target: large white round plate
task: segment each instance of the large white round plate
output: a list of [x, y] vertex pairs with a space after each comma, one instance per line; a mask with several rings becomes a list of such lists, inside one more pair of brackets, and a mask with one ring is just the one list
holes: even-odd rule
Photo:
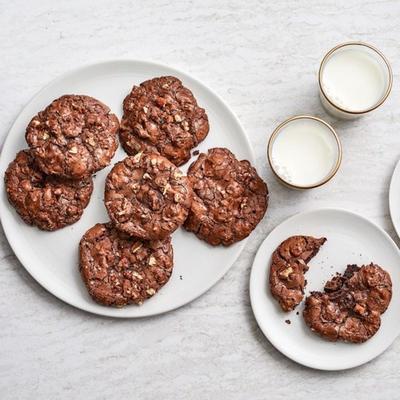
[[[96, 174], [94, 191], [89, 205], [78, 223], [55, 232], [44, 232], [24, 224], [7, 201], [2, 177], [1, 189], [0, 215], [6, 236], [17, 257], [33, 277], [45, 288], [59, 298], [76, 307], [93, 313], [117, 317], [141, 317], [163, 313], [177, 308], [192, 301], [210, 288], [226, 273], [238, 256], [245, 245], [245, 240], [227, 248], [210, 246], [193, 235], [180, 229], [173, 235], [174, 257], [175, 265], [173, 275], [170, 280], [160, 292], [141, 306], [128, 306], [122, 309], [104, 307], [94, 303], [88, 295], [82, 282], [78, 270], [78, 243], [85, 231], [98, 222], [104, 222], [108, 220], [103, 202], [104, 180], [112, 165]], [[206, 109], [210, 122], [210, 133], [197, 149], [204, 151], [212, 147], [220, 146], [229, 148], [238, 158], [247, 159], [254, 163], [254, 157], [246, 135], [238, 120], [223, 101], [213, 92], [194, 78], [173, 68], [150, 62], [123, 60], [104, 62], [84, 67], [60, 77], [41, 90], [27, 105], [20, 114], [12, 127], [4, 144], [0, 162], [1, 177], [19, 150], [27, 147], [24, 139], [25, 127], [33, 116], [56, 98], [64, 94], [84, 94], [92, 96], [104, 102], [120, 117], [122, 113], [122, 102], [134, 84], [138, 84], [150, 78], [165, 75], [173, 75], [181, 79], [185, 85], [193, 91], [200, 105]], [[111, 164], [127, 156], [120, 147]], [[190, 163], [181, 168], [185, 171]]]
[[[340, 370], [355, 367], [372, 360], [388, 348], [399, 334], [400, 326], [398, 319], [400, 312], [400, 251], [386, 232], [365, 218], [345, 210], [329, 209], [321, 209], [295, 215], [282, 223], [271, 232], [261, 245], [255, 258], [251, 273], [250, 284], [251, 303], [255, 317], [263, 333], [278, 350], [293, 360], [308, 367], [324, 370]], [[327, 237], [327, 241], [310, 263], [310, 268], [306, 275], [307, 282], [306, 293], [313, 290], [322, 290], [324, 283], [337, 272], [343, 272], [348, 264], [366, 264], [372, 261], [382, 266], [390, 273], [393, 284], [393, 297], [387, 310], [382, 316], [382, 323], [378, 332], [364, 344], [334, 343], [324, 340], [312, 332], [305, 324], [302, 317], [303, 303], [290, 313], [283, 312], [271, 295], [268, 284], [269, 269], [272, 253], [282, 241], [293, 235], [309, 235], [317, 237]], [[290, 324], [285, 323], [290, 320]]]
[[389, 208], [392, 221], [394, 227], [399, 238], [400, 236], [400, 160], [396, 165], [391, 180], [389, 194]]

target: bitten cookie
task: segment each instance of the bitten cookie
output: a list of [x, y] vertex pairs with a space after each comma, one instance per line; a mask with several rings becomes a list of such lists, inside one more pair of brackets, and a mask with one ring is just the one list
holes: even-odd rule
[[354, 343], [361, 343], [371, 338], [378, 330], [381, 324], [381, 314], [385, 312], [390, 302], [392, 295], [392, 282], [389, 274], [378, 265], [372, 263], [361, 267], [349, 265], [343, 275], [339, 274], [326, 283], [323, 292], [313, 292], [307, 297], [303, 316], [306, 323], [313, 331], [325, 339], [332, 341], [342, 341]]
[[92, 97], [80, 95], [64, 95], [50, 104], [46, 109], [38, 113], [30, 122], [26, 131], [26, 141], [32, 150], [32, 154], [37, 161], [37, 165], [43, 172], [68, 178], [77, 179], [91, 174], [103, 168], [109, 164], [116, 151], [118, 144], [117, 132], [119, 127], [119, 121], [115, 115], [110, 113], [110, 109], [105, 105]]
[[90, 295], [97, 302], [104, 305], [121, 307], [131, 303], [140, 304], [157, 293], [168, 281], [172, 273], [173, 267], [173, 251], [170, 236], [160, 241], [143, 241], [128, 236], [115, 229], [110, 222], [108, 224], [97, 224], [87, 231], [80, 241], [79, 249], [80, 253], [80, 273]]
[[30, 225], [34, 225], [43, 230], [53, 231], [74, 223], [80, 219], [84, 209], [88, 205], [93, 188], [92, 178], [88, 177], [79, 181], [65, 179], [46, 175], [38, 169], [30, 150], [23, 150], [18, 153], [14, 161], [10, 163], [5, 174], [5, 184], [8, 200], [25, 222]]
[[105, 188], [105, 204], [109, 215], [112, 221], [118, 229], [132, 236], [148, 240], [162, 239], [174, 232], [186, 219], [192, 199], [192, 191], [187, 178], [177, 167], [165, 158], [157, 154], [151, 153], [139, 153], [135, 156], [128, 157], [116, 164], [107, 176]]
[[157, 152], [167, 158], [178, 167], [189, 160], [191, 149], [197, 146], [207, 136], [209, 129], [208, 119], [204, 109], [198, 106], [195, 98], [190, 90], [182, 85], [181, 81], [175, 77], [167, 76], [145, 81], [138, 86], [134, 86], [131, 92], [125, 99], [123, 104], [124, 114], [121, 124], [120, 137], [122, 146], [130, 156], [142, 151]]
[[228, 149], [222, 148], [214, 148], [209, 150], [207, 154], [200, 154], [198, 158], [189, 168], [188, 177], [194, 192], [193, 200], [188, 217], [184, 225], [185, 229], [194, 233], [201, 239], [212, 245], [230, 245], [247, 237], [262, 219], [266, 211], [268, 203], [268, 191], [267, 186], [247, 160], [238, 161]]
[[280, 244], [273, 254], [270, 268], [269, 281], [270, 289], [273, 296], [279, 303], [283, 311], [291, 311], [302, 301], [306, 282], [304, 274], [309, 268], [308, 263], [318, 252], [320, 248], [325, 242], [327, 238], [316, 238], [309, 236], [292, 236]]

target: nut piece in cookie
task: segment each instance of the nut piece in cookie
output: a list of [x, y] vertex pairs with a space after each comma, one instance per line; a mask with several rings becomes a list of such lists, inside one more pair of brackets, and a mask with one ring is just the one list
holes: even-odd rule
[[114, 228], [110, 222], [106, 224], [97, 224], [87, 231], [80, 241], [79, 249], [80, 253], [80, 271], [83, 280], [91, 297], [97, 302], [103, 305], [121, 307], [131, 303], [139, 304], [156, 294], [168, 281], [173, 271], [173, 251], [170, 236], [160, 241], [145, 241], [127, 236]]
[[53, 231], [74, 223], [78, 221], [89, 202], [93, 188], [93, 182], [91, 176], [78, 181], [46, 175], [38, 169], [30, 150], [23, 150], [18, 153], [14, 161], [10, 163], [5, 174], [5, 187], [9, 201], [24, 221], [30, 225], [34, 225], [43, 230]]
[[313, 292], [307, 297], [303, 316], [306, 323], [313, 331], [325, 339], [332, 341], [342, 341], [354, 343], [362, 343], [372, 337], [379, 329], [381, 322], [380, 315], [386, 311], [392, 296], [392, 282], [389, 274], [378, 265], [372, 263], [361, 267], [349, 265], [343, 275], [339, 274], [326, 283], [323, 292]]
[[302, 301], [304, 293], [304, 288], [306, 284], [305, 273], [309, 269], [308, 263], [318, 252], [320, 248], [325, 242], [327, 238], [316, 238], [309, 236], [292, 236], [280, 244], [273, 254], [270, 269], [269, 282], [272, 295], [279, 303], [283, 311], [291, 311]]
[[238, 161], [228, 149], [222, 148], [214, 148], [209, 150], [207, 154], [200, 154], [198, 158], [189, 168], [188, 176], [194, 192], [193, 200], [188, 217], [184, 225], [187, 230], [193, 232], [201, 239], [212, 245], [230, 245], [247, 237], [262, 219], [266, 211], [268, 203], [268, 191], [267, 186], [247, 160]]
[[118, 146], [118, 140], [117, 133], [119, 126], [118, 118], [112, 114], [107, 106], [92, 97], [80, 95], [65, 95], [55, 100], [47, 108], [39, 113], [29, 123], [26, 132], [26, 140], [39, 167], [45, 173], [73, 179], [78, 179], [89, 175], [108, 166]]
[[162, 239], [174, 232], [186, 219], [192, 199], [192, 192], [188, 179], [177, 167], [164, 157], [154, 153], [138, 153], [137, 155], [128, 157], [116, 164], [107, 176], [105, 188], [105, 203], [109, 216], [117, 228], [129, 235], [148, 240]]
[[167, 158], [178, 167], [188, 161], [191, 155], [191, 149], [197, 146], [207, 136], [209, 129], [208, 118], [203, 108], [199, 107], [191, 91], [182, 85], [181, 81], [175, 77], [167, 76], [152, 79], [144, 82], [138, 86], [134, 86], [131, 92], [125, 99], [123, 104], [124, 114], [121, 123], [120, 138], [122, 146], [130, 156], [142, 151], [157, 152]]

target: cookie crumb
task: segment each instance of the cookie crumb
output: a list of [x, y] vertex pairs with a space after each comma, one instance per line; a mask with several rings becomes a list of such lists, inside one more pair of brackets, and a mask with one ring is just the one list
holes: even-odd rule
[[179, 277], [180, 280], [183, 280], [183, 278], [181, 274]]
[[291, 322], [288, 318], [286, 321], [285, 319], [285, 323], [289, 325], [291, 324]]
[[199, 154], [199, 150], [195, 150], [192, 154], [193, 156], [197, 156]]

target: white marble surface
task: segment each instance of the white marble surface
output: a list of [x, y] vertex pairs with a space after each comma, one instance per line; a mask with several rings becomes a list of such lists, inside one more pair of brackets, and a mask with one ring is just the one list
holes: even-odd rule
[[[369, 217], [395, 237], [388, 210], [388, 187], [393, 168], [400, 157], [399, 76], [400, 2], [395, 0], [375, 1], [233, 1], [103, 1], [44, 0], [40, 1], [0, 0], [0, 134], [3, 141], [14, 119], [32, 95], [50, 80], [74, 67], [99, 60], [128, 57], [161, 61], [192, 73], [221, 95], [239, 116], [256, 151], [259, 171], [269, 184], [271, 199], [268, 215], [257, 228], [243, 253], [227, 275], [210, 291], [192, 304], [166, 315], [147, 319], [122, 321], [89, 315], [64, 304], [42, 289], [25, 271], [16, 259], [2, 233], [0, 237], [0, 399], [133, 399], [280, 399], [347, 398], [352, 394], [360, 398], [395, 399], [400, 388], [400, 340], [396, 341], [382, 356], [365, 366], [345, 372], [323, 373], [299, 366], [278, 353], [261, 334], [251, 312], [248, 293], [249, 273], [254, 255], [263, 238], [279, 223], [296, 212], [325, 206], [344, 207]], [[338, 122], [325, 115], [317, 98], [316, 72], [323, 53], [336, 44], [351, 39], [360, 39], [377, 45], [391, 61], [395, 76], [394, 88], [385, 106], [374, 114], [354, 122]], [[284, 188], [274, 180], [264, 158], [266, 141], [275, 125], [285, 118], [296, 113], [310, 113], [327, 119], [338, 129], [344, 148], [344, 159], [340, 172], [328, 186], [308, 192], [295, 192]]]

